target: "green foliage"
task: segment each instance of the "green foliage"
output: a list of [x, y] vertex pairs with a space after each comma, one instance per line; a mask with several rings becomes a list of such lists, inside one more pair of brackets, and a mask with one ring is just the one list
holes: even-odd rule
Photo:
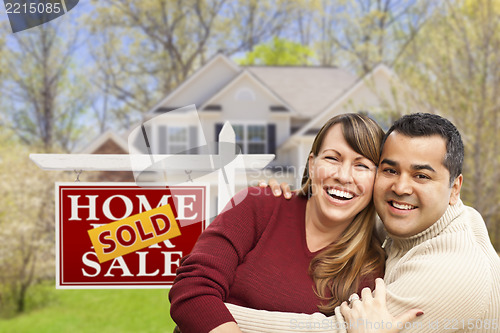
[[314, 52], [308, 47], [292, 41], [275, 37], [270, 41], [272, 42], [256, 45], [252, 51], [247, 53], [243, 59], [237, 60], [238, 63], [242, 65], [311, 65], [314, 58]]

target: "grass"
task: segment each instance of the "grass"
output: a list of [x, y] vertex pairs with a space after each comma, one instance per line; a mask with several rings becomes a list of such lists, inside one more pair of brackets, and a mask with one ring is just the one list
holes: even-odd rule
[[41, 333], [56, 333], [75, 332], [79, 333], [94, 332], [104, 333], [127, 332], [172, 332], [175, 325], [169, 315], [168, 290], [157, 289], [99, 290], [57, 290], [53, 286], [38, 286], [35, 294], [43, 294], [46, 302], [43, 306], [32, 304], [27, 312], [10, 319], [0, 319], [0, 333], [34, 332]]

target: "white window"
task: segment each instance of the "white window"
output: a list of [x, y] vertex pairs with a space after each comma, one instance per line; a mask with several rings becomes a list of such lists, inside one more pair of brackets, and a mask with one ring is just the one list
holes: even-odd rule
[[167, 154], [173, 154], [188, 150], [189, 149], [188, 134], [188, 129], [184, 127], [171, 127], [169, 126], [167, 130]]
[[236, 140], [236, 144], [240, 146], [242, 153], [247, 154], [266, 154], [267, 136], [267, 132], [266, 125], [242, 124], [237, 125], [232, 125], [235, 132]]
[[171, 126], [161, 126], [158, 128], [159, 132], [159, 145], [160, 149], [159, 153], [164, 154], [174, 154], [178, 153], [183, 152], [189, 149], [189, 135], [187, 127]]

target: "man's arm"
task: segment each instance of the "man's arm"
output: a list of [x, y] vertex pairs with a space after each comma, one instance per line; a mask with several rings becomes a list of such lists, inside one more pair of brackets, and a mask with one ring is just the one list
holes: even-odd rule
[[[463, 265], [463, 260], [470, 259], [457, 255], [445, 255], [440, 258], [430, 255], [427, 261], [424, 255], [403, 263], [397, 268], [396, 277], [387, 286], [387, 304], [389, 312], [396, 317], [411, 309], [417, 308], [421, 309], [426, 313], [414, 321], [406, 324], [404, 332], [420, 333], [437, 332], [465, 332], [470, 322], [481, 319], [480, 314], [487, 299], [487, 292], [484, 288], [488, 285], [486, 274], [474, 274], [474, 268], [478, 272], [484, 272], [484, 266], [481, 260], [476, 261], [473, 266]], [[312, 315], [282, 312], [276, 312], [251, 309], [230, 304], [225, 304], [244, 333], [255, 332], [326, 332], [335, 333], [346, 332], [346, 325], [338, 307], [335, 312], [335, 316], [327, 317], [320, 313], [316, 313]], [[473, 270], [466, 274], [461, 270], [466, 266]]]
[[392, 271], [386, 273], [385, 279], [387, 284], [387, 304], [389, 312], [395, 316], [399, 316], [406, 310], [418, 307], [426, 313], [406, 328], [404, 332], [462, 332], [467, 331], [468, 322], [481, 319], [481, 314], [485, 308], [491, 284], [487, 265], [479, 253], [473, 247], [454, 252], [438, 248], [446, 243], [446, 239], [442, 238], [440, 243], [430, 241], [426, 246], [422, 245], [417, 249], [411, 249], [420, 253], [414, 253], [412, 258], [400, 260], [405, 262], [398, 264]]
[[238, 324], [243, 333], [261, 333], [310, 332], [321, 333], [325, 332], [334, 333], [346, 333], [344, 321], [338, 306], [335, 310], [336, 316], [328, 317], [318, 312], [311, 315], [297, 313], [257, 310], [226, 303], [227, 307]]

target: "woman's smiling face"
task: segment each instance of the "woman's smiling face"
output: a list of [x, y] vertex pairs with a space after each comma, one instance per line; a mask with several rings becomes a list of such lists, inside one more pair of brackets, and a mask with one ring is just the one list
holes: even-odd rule
[[309, 175], [312, 187], [311, 207], [314, 211], [313, 214], [321, 218], [326, 219], [338, 225], [351, 223], [355, 216], [369, 204], [372, 198], [373, 187], [376, 171], [376, 165], [369, 159], [353, 150], [345, 140], [341, 124], [336, 124], [327, 131], [317, 156], [309, 155]]

